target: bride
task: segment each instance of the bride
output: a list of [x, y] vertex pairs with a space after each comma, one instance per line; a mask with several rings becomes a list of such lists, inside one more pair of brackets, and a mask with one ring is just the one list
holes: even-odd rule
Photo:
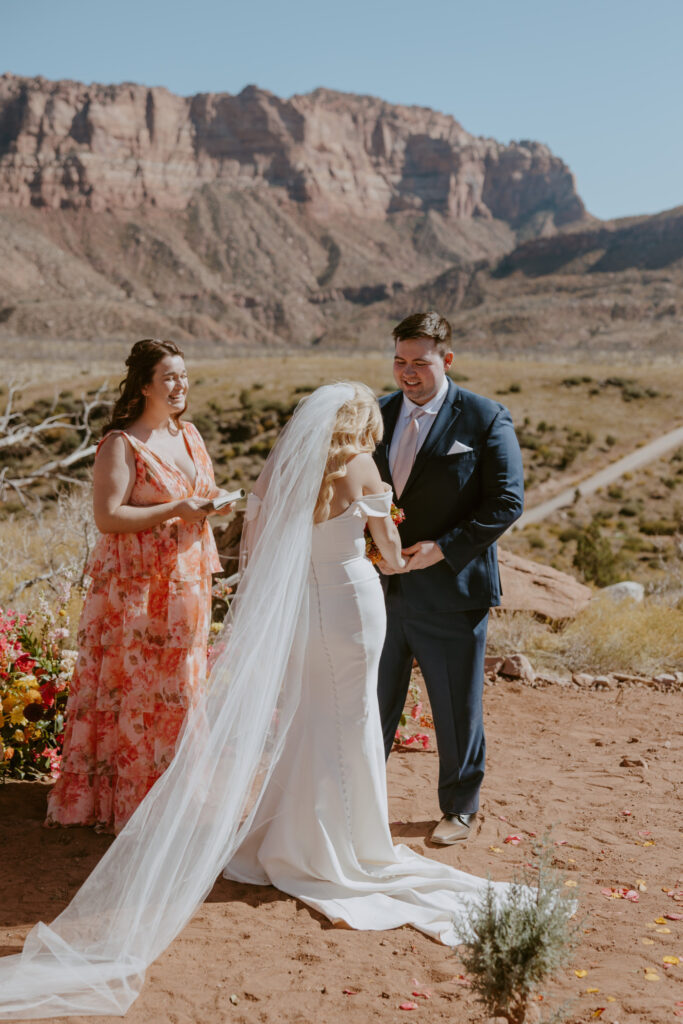
[[[384, 751], [376, 694], [377, 667], [384, 634], [384, 605], [379, 579], [364, 553], [365, 522], [387, 563], [403, 569], [398, 533], [390, 518], [391, 492], [385, 489], [371, 456], [383, 428], [376, 399], [364, 384], [344, 383], [321, 387], [301, 403], [276, 444], [249, 501], [245, 534], [247, 564], [235, 604], [235, 613], [210, 673], [204, 700], [190, 714], [173, 760], [69, 905], [50, 926], [39, 922], [29, 934], [21, 954], [0, 959], [0, 1019], [124, 1013], [140, 992], [146, 968], [183, 928], [222, 870], [227, 878], [258, 884], [271, 883], [336, 921], [358, 929], [385, 929], [409, 924], [450, 946], [460, 943], [469, 909], [486, 882], [392, 844], [388, 823]], [[495, 884], [502, 898], [507, 887]]]

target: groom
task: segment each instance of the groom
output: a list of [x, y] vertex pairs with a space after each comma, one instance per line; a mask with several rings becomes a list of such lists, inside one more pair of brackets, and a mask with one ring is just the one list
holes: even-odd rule
[[387, 633], [380, 663], [378, 691], [387, 758], [390, 753], [406, 697], [414, 657], [422, 670], [433, 713], [439, 757], [439, 801], [443, 817], [431, 836], [434, 842], [447, 845], [467, 838], [478, 807], [479, 791], [484, 773], [485, 744], [482, 706], [484, 657], [489, 606], [499, 606], [501, 593], [495, 541], [521, 514], [523, 506], [523, 471], [520, 450], [508, 410], [499, 403], [458, 387], [445, 375], [453, 361], [450, 323], [434, 311], [407, 316], [394, 330], [394, 378], [400, 390], [380, 399], [385, 435], [374, 456], [383, 479], [393, 486], [397, 504], [405, 510], [405, 520], [400, 529], [407, 569], [395, 574], [384, 563]]

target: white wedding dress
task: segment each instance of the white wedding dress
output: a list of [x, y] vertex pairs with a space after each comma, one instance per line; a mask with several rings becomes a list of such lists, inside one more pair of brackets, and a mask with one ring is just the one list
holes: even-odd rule
[[461, 923], [466, 920], [472, 900], [481, 894], [486, 881], [416, 854], [404, 845], [393, 845], [389, 829], [384, 750], [376, 690], [378, 665], [385, 631], [385, 606], [378, 574], [365, 556], [364, 526], [368, 516], [388, 516], [391, 503], [391, 491], [356, 500], [340, 515], [314, 527], [307, 593], [309, 629], [299, 704], [289, 728], [286, 746], [274, 769], [251, 828], [225, 871], [226, 877], [248, 883], [271, 884], [306, 903], [335, 922], [340, 921], [355, 929], [387, 929], [408, 924], [452, 946], [462, 941]]
[[353, 503], [341, 516], [315, 526], [313, 518], [338, 410], [355, 396], [353, 385], [324, 385], [301, 402], [270, 455], [261, 478], [265, 484], [260, 512], [245, 529], [246, 568], [240, 583], [233, 620], [220, 639], [202, 700], [190, 711], [173, 760], [67, 906], [52, 923], [38, 922], [29, 932], [21, 954], [0, 958], [0, 1020], [124, 1013], [140, 992], [147, 968], [184, 928], [223, 870], [229, 877], [255, 883], [270, 882], [333, 919], [359, 929], [386, 929], [409, 923], [447, 944], [459, 943], [471, 904], [487, 883], [393, 844], [389, 833], [383, 748], [375, 686], [385, 624], [383, 599], [377, 574], [364, 555], [363, 527], [368, 516], [388, 515], [390, 494], [371, 495]]

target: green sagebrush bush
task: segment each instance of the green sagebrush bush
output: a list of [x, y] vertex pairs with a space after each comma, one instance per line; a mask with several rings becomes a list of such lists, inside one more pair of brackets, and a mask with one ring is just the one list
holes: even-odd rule
[[494, 885], [490, 882], [471, 914], [465, 944], [459, 951], [460, 958], [471, 978], [472, 988], [491, 1015], [504, 1017], [512, 1024], [521, 1024], [525, 1020], [530, 997], [542, 982], [548, 980], [569, 961], [578, 941], [579, 925], [570, 922], [576, 908], [576, 900], [567, 897], [559, 874], [549, 867], [549, 854], [543, 852], [536, 878], [513, 881], [504, 902], [496, 897]]

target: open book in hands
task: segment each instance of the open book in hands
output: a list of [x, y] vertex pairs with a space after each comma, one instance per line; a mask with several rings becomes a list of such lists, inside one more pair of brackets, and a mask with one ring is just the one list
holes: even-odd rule
[[218, 511], [225, 507], [226, 505], [231, 504], [241, 499], [245, 498], [246, 494], [245, 490], [241, 488], [234, 491], [220, 495], [210, 502], [209, 507], [214, 511]]

